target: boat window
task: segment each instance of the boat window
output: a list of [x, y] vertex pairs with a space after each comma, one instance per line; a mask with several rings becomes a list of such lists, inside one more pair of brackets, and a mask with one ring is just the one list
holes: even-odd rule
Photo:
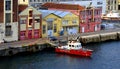
[[71, 47], [71, 45], [68, 46]]

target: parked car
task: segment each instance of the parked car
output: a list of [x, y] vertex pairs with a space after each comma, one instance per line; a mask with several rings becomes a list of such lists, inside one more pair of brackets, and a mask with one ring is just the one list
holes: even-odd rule
[[49, 37], [50, 41], [54, 41], [58, 40], [55, 36], [51, 36]]

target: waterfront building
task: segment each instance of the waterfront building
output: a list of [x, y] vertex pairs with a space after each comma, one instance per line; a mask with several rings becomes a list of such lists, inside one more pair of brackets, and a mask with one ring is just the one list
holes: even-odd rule
[[106, 12], [109, 13], [111, 11], [115, 11], [119, 12], [120, 8], [120, 0], [106, 0]]
[[[113, 28], [119, 28], [120, 26], [119, 24], [120, 20], [120, 13], [119, 15], [120, 11], [120, 0], [106, 0], [106, 14], [102, 16], [102, 19], [103, 27], [107, 27], [109, 25], [113, 25], [112, 29]], [[109, 30], [109, 27], [108, 28]], [[111, 27], [110, 26], [110, 28], [111, 28]]]
[[37, 10], [34, 8], [30, 6], [29, 6], [21, 12], [19, 14], [19, 40], [31, 39], [36, 38], [40, 38], [41, 36], [41, 23], [42, 25], [41, 18], [41, 13]]
[[43, 3], [50, 2], [59, 2], [61, 0], [29, 0], [29, 4], [37, 9], [41, 8], [41, 6]]
[[46, 3], [41, 6], [44, 7], [45, 7], [49, 9], [57, 10], [68, 11], [73, 13], [77, 15], [78, 15], [79, 19], [79, 30], [80, 28], [79, 32], [85, 33], [83, 32], [89, 32], [100, 31], [101, 17], [102, 9], [100, 8], [92, 7], [90, 6], [86, 7], [74, 4], [69, 4], [55, 3]]
[[78, 4], [84, 6], [88, 6], [91, 2], [92, 4], [92, 6], [102, 8], [102, 13], [104, 14], [106, 10], [106, 0], [29, 0], [29, 4], [32, 6], [33, 6], [38, 9], [41, 8], [41, 5], [47, 2], [61, 3], [74, 4]]
[[18, 39], [18, 32], [17, 34], [18, 30], [18, 16], [17, 18], [18, 14], [17, 15], [18, 11], [18, 0], [0, 0], [0, 42], [9, 41], [17, 41]]
[[65, 1], [60, 1], [59, 3], [71, 4], [75, 4], [87, 7], [90, 5], [91, 2], [91, 6], [98, 8], [102, 8], [102, 14], [105, 14], [106, 12], [106, 0], [69, 0]]
[[75, 34], [79, 32], [79, 17], [76, 15], [70, 12], [65, 11], [53, 10], [40, 10], [38, 11], [42, 12], [42, 37], [53, 36], [57, 36], [71, 34]]
[[59, 36], [59, 33], [61, 26], [60, 22], [61, 24], [61, 18], [58, 16], [52, 13], [53, 12], [55, 11], [43, 10], [39, 10], [42, 14], [42, 37], [56, 36]]
[[79, 17], [76, 15], [70, 12], [63, 12], [63, 10], [61, 14], [58, 14], [61, 18], [62, 21], [61, 22], [64, 33], [64, 35], [68, 35], [69, 33], [69, 35], [73, 34], [77, 34], [79, 31]]

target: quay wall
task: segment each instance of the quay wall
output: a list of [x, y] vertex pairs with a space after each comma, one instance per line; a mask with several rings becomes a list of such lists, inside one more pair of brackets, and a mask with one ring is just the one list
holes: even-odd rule
[[81, 42], [84, 43], [98, 42], [110, 40], [116, 40], [120, 39], [120, 32], [110, 32], [112, 33], [108, 32], [110, 33], [106, 33], [102, 34], [104, 33], [100, 34], [96, 34], [90, 35], [81, 36], [80, 39]]
[[[35, 41], [34, 40], [30, 42], [30, 45], [27, 41], [26, 43], [28, 44], [24, 44], [21, 46], [22, 45], [18, 45], [18, 46], [13, 43], [12, 42], [9, 46], [9, 44], [4, 45], [3, 43], [3, 45], [1, 44], [3, 46], [0, 46], [0, 56], [10, 56], [20, 53], [27, 53], [25, 52], [29, 53], [41, 51], [45, 49], [46, 48], [55, 48], [55, 46], [58, 46], [59, 42], [58, 44], [56, 43], [48, 42], [50, 41], [47, 39], [45, 40], [46, 39], [39, 39]], [[117, 32], [112, 32], [98, 33], [90, 33], [92, 34], [89, 33], [85, 34], [87, 33], [82, 34], [78, 34], [74, 36], [73, 35], [69, 36], [71, 40], [71, 37], [75, 38], [74, 39], [78, 38], [78, 35], [81, 43], [85, 43], [86, 45], [86, 43], [99, 42], [111, 40], [120, 40], [120, 32], [119, 31]], [[62, 39], [67, 39], [67, 40], [69, 39], [65, 37], [65, 38]], [[41, 41], [45, 43], [38, 42]], [[19, 41], [18, 44], [20, 44]], [[47, 40], [48, 40], [49, 41], [45, 41]]]
[[8, 47], [10, 48], [0, 50], [0, 56], [12, 56], [19, 53], [25, 53], [23, 52], [31, 53], [39, 51], [41, 51], [46, 48], [52, 47], [54, 47], [47, 43], [44, 44], [37, 44], [28, 46], [16, 47]]

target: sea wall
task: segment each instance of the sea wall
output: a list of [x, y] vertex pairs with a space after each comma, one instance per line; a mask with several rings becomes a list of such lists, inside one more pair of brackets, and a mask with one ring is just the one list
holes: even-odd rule
[[82, 36], [81, 35], [80, 40], [83, 44], [84, 43], [98, 42], [110, 40], [116, 40], [120, 39], [120, 32], [111, 32], [113, 33], [110, 33], [98, 34], [93, 35], [95, 34], [92, 35], [88, 35]]
[[100, 39], [101, 41], [112, 40], [116, 40], [118, 35], [117, 36], [117, 32], [114, 32], [110, 33], [100, 34]]
[[30, 53], [34, 52], [41, 51], [46, 48], [53, 47], [49, 44], [48, 43], [44, 44], [38, 44], [26, 46], [18, 47], [10, 47], [6, 49], [0, 50], [0, 56], [10, 56], [20, 53], [26, 53], [24, 52]]
[[83, 36], [80, 37], [80, 41], [83, 43], [87, 43], [94, 42], [99, 42], [100, 41], [100, 37], [99, 34], [97, 34], [95, 35]]

